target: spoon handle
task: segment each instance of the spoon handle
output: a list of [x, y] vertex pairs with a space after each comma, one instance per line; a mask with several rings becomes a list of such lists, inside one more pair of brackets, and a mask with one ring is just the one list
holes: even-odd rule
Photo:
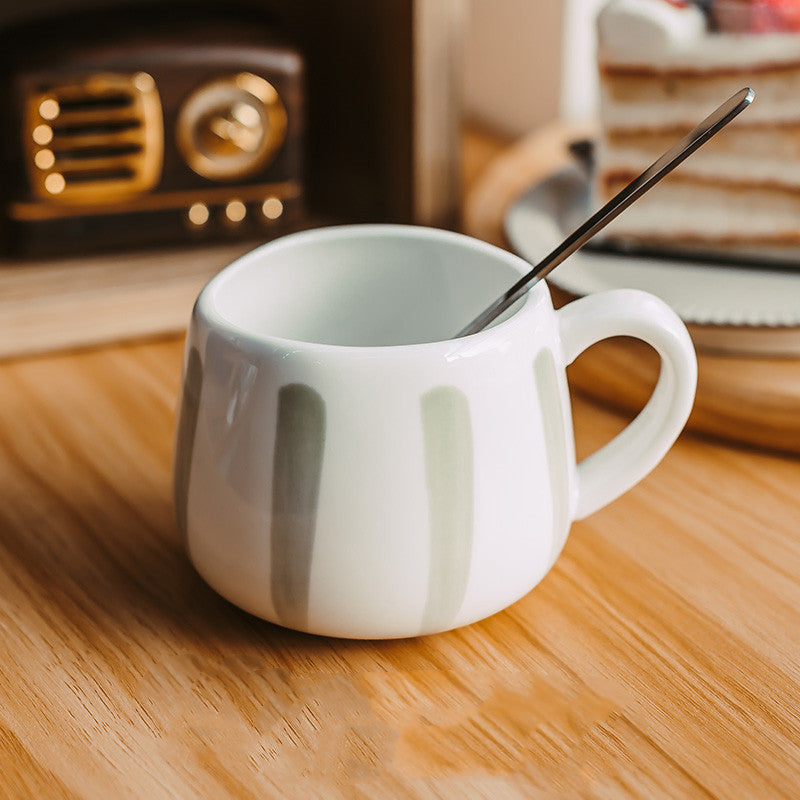
[[754, 91], [749, 88], [743, 88], [721, 105], [580, 226], [515, 284], [455, 336], [457, 338], [479, 332], [514, 303], [537, 282], [585, 244], [624, 210], [633, 203], [749, 106], [754, 98]]

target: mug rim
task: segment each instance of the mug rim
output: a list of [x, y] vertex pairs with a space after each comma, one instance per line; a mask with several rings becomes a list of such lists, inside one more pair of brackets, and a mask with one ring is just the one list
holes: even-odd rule
[[534, 285], [525, 295], [518, 310], [502, 322], [473, 334], [457, 338], [441, 339], [429, 342], [382, 345], [349, 345], [313, 342], [254, 331], [232, 321], [218, 310], [215, 297], [226, 283], [266, 255], [312, 240], [333, 241], [355, 235], [360, 237], [367, 234], [389, 235], [405, 238], [451, 241], [503, 261], [517, 271], [521, 277], [531, 269], [531, 264], [513, 253], [463, 233], [427, 226], [408, 224], [359, 223], [317, 227], [284, 235], [256, 247], [232, 261], [209, 280], [200, 292], [195, 303], [194, 312], [212, 328], [226, 331], [259, 347], [270, 346], [299, 351], [351, 354], [392, 353], [435, 349], [468, 343], [473, 344], [509, 332], [522, 323], [525, 312], [538, 305], [547, 289], [543, 280]]

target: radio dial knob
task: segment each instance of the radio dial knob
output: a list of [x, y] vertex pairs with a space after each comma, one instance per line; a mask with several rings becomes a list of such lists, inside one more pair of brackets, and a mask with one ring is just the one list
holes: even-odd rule
[[211, 180], [231, 182], [246, 178], [264, 169], [274, 157], [285, 139], [287, 119], [285, 108], [275, 88], [266, 80], [251, 73], [240, 73], [207, 82], [193, 91], [180, 109], [177, 125], [177, 141], [179, 149], [188, 166], [196, 173]]

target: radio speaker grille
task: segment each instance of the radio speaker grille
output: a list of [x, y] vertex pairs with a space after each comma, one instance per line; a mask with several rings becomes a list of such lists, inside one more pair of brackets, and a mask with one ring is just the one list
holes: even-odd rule
[[140, 72], [133, 74], [99, 74], [46, 86], [26, 97], [23, 134], [26, 145], [26, 166], [33, 193], [39, 198], [54, 203], [94, 206], [112, 203], [149, 191], [159, 180], [163, 159], [163, 126], [161, 105], [155, 82], [149, 74]]

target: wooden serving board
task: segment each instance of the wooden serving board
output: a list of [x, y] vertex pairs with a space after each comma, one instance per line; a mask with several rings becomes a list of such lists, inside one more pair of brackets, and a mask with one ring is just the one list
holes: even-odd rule
[[[699, 371], [697, 397], [687, 428], [736, 442], [800, 454], [800, 359], [789, 356], [764, 357], [752, 352], [761, 349], [762, 329], [730, 329], [721, 326], [689, 325], [697, 349]], [[554, 123], [511, 146], [493, 160], [466, 197], [464, 227], [469, 234], [501, 246], [508, 247], [503, 231], [503, 216], [510, 205], [533, 184], [563, 168], [572, 160], [568, 144], [592, 135], [593, 126]], [[656, 354], [644, 343], [619, 337], [598, 344], [571, 366], [568, 372], [573, 390], [631, 415], [641, 408], [650, 394], [658, 376], [659, 363]], [[786, 329], [775, 352], [791, 353], [800, 341], [800, 330]], [[714, 346], [714, 341], [739, 341], [738, 353], [720, 353]], [[557, 306], [572, 299], [564, 292], [551, 286]]]

